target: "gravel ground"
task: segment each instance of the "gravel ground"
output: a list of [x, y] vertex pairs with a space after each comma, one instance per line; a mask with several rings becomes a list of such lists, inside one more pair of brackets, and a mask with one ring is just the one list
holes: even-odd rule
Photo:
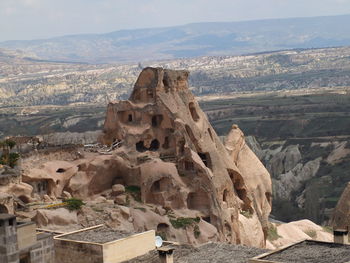
[[[263, 253], [267, 251], [266, 250], [255, 248], [248, 247], [237, 245], [233, 245], [222, 243], [208, 243], [198, 247], [193, 247], [189, 245], [173, 246], [175, 247], [174, 256], [174, 262], [179, 263], [243, 263], [247, 263], [248, 259]], [[153, 251], [148, 254], [126, 262], [124, 263], [159, 263], [158, 253], [155, 251]]]
[[98, 228], [80, 232], [78, 233], [68, 235], [63, 237], [64, 239], [68, 239], [72, 240], [89, 242], [100, 243], [105, 243], [109, 242], [129, 236], [136, 233], [134, 233], [118, 231], [116, 231], [107, 227], [100, 227]]
[[330, 263], [344, 263], [350, 261], [350, 247], [338, 244], [326, 244], [309, 241], [305, 241], [288, 249], [284, 250], [280, 252], [264, 258], [264, 260], [269, 260], [281, 262], [286, 263]]

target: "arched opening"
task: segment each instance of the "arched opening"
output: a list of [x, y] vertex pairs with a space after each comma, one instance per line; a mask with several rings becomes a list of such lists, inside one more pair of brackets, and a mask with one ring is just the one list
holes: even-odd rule
[[129, 114], [128, 117], [128, 122], [132, 122], [133, 121], [133, 117], [132, 114]]
[[0, 204], [0, 214], [3, 213], [8, 214], [9, 212], [6, 206], [2, 204]]
[[189, 109], [193, 120], [196, 122], [200, 119], [195, 106], [194, 102], [190, 102], [189, 105]]
[[58, 173], [64, 173], [66, 170], [62, 168], [59, 168], [55, 171]]
[[157, 139], [153, 139], [155, 140], [151, 140], [153, 141], [151, 142], [149, 150], [152, 151], [157, 151], [159, 148], [160, 144], [158, 140]]
[[205, 213], [206, 213], [209, 211], [210, 205], [210, 201], [207, 193], [202, 190], [200, 190], [196, 192], [189, 193], [187, 197], [187, 207], [190, 209], [201, 211]]
[[152, 185], [151, 190], [151, 192], [159, 192], [160, 190], [160, 180], [155, 181]]
[[165, 223], [159, 223], [157, 226], [156, 234], [162, 237], [162, 239], [166, 240], [167, 238], [167, 234], [169, 229], [169, 225]]
[[144, 146], [144, 141], [140, 141], [136, 143], [136, 150], [139, 152], [144, 152], [148, 149]]
[[247, 191], [244, 184], [244, 181], [241, 175], [237, 172], [231, 169], [227, 169], [229, 175], [233, 184], [233, 188], [239, 199], [243, 201], [243, 204], [242, 209], [246, 211], [252, 211], [251, 205], [251, 201], [248, 197], [247, 195]]
[[28, 197], [24, 195], [22, 195], [18, 197], [22, 202], [26, 204], [30, 203], [30, 201]]
[[171, 193], [170, 189], [174, 188], [173, 187], [171, 178], [164, 177], [160, 179], [153, 182], [148, 192], [147, 191], [146, 202], [149, 203], [157, 204], [163, 206], [164, 206], [166, 201], [171, 201], [169, 198]]

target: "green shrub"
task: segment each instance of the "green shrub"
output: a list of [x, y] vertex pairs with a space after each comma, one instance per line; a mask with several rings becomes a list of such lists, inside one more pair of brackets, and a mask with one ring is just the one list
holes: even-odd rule
[[173, 227], [177, 229], [182, 228], [186, 228], [188, 226], [192, 225], [196, 223], [199, 223], [200, 219], [199, 217], [193, 218], [188, 218], [181, 217], [174, 219], [170, 219], [170, 221]]
[[66, 206], [70, 211], [77, 210], [81, 209], [82, 206], [86, 204], [81, 200], [76, 198], [72, 198], [64, 200], [64, 203], [66, 203]]
[[272, 224], [270, 224], [268, 229], [267, 236], [267, 240], [272, 241], [276, 240], [282, 236], [280, 236], [278, 235], [277, 228]]
[[131, 195], [134, 199], [135, 201], [140, 202], [141, 202], [141, 191], [140, 187], [136, 186], [126, 186], [125, 189], [125, 191]]
[[13, 166], [15, 166], [17, 162], [20, 157], [21, 156], [17, 153], [10, 153], [9, 156], [8, 161], [8, 165], [13, 168], [15, 167]]
[[199, 237], [201, 233], [198, 225], [195, 225], [193, 231], [195, 238], [198, 238]]

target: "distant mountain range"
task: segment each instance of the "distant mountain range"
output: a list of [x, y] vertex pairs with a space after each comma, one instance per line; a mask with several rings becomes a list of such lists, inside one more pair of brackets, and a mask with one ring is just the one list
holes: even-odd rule
[[0, 42], [0, 47], [10, 49], [18, 49], [40, 59], [58, 61], [97, 63], [135, 62], [152, 60], [182, 58], [204, 56], [234, 55], [286, 49], [331, 47], [340, 46], [350, 46], [350, 15], [337, 16], [262, 20], [238, 22], [196, 23], [173, 27], [142, 29], [124, 30], [103, 34], [95, 34], [73, 35], [44, 39], [20, 41], [12, 41]]

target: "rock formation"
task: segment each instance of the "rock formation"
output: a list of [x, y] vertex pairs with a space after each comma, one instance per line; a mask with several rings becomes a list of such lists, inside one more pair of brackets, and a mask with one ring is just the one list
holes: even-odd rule
[[341, 196], [334, 211], [333, 210], [333, 215], [331, 221], [331, 225], [332, 225], [334, 229], [349, 229], [350, 227], [350, 202], [349, 204], [350, 198], [350, 183], [348, 183]]
[[218, 231], [220, 240], [235, 243], [241, 243], [244, 238], [240, 234], [241, 227], [239, 221], [240, 212], [257, 219], [259, 236], [255, 236], [254, 245], [264, 246], [264, 235], [262, 229], [266, 226], [267, 218], [271, 208], [271, 183], [268, 172], [245, 144], [243, 134], [229, 136], [227, 143], [228, 152], [223, 145], [200, 108], [194, 97], [188, 88], [188, 72], [165, 70], [158, 68], [146, 68], [139, 76], [129, 101], [123, 101], [109, 104], [104, 129], [104, 135], [102, 139], [105, 144], [110, 144], [117, 141], [123, 142], [123, 146], [115, 152], [124, 152], [131, 163], [136, 164], [128, 174], [133, 174], [120, 179], [126, 183], [131, 181], [141, 188], [142, 201], [156, 204], [169, 209], [178, 210], [195, 210], [200, 218], [215, 226]]
[[[102, 144], [111, 146], [110, 150], [98, 153], [85, 152], [57, 160], [48, 157], [24, 160], [23, 181], [33, 190], [28, 199], [51, 201], [71, 195], [83, 199], [90, 206], [83, 208], [79, 215], [79, 222], [85, 225], [96, 223], [101, 219], [116, 228], [133, 228], [138, 231], [150, 229], [155, 229], [167, 238], [195, 244], [211, 241], [218, 241], [264, 247], [266, 238], [268, 216], [271, 210], [271, 180], [267, 171], [245, 142], [244, 134], [234, 125], [225, 142], [224, 146], [196, 101], [188, 86], [188, 71], [165, 70], [161, 68], [146, 68], [141, 72], [129, 100], [109, 103], [103, 131], [100, 140]], [[56, 216], [41, 209], [34, 218], [43, 226], [54, 224]], [[185, 227], [179, 227], [179, 222], [183, 225], [183, 219], [192, 219]], [[97, 214], [102, 209], [103, 217], [99, 218]], [[132, 193], [130, 189], [137, 189], [139, 193]], [[130, 209], [123, 206], [128, 205]]]

